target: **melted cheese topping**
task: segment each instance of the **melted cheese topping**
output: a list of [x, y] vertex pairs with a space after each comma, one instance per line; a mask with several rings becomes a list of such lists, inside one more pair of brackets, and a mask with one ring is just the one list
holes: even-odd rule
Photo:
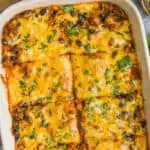
[[[38, 147], [44, 147], [41, 149], [49, 149], [54, 148], [58, 146], [58, 143], [61, 144], [79, 143], [80, 139], [77, 127], [76, 115], [76, 111], [74, 107], [74, 103], [72, 102], [68, 102], [64, 103], [60, 102], [55, 102], [57, 103], [50, 103], [43, 107], [39, 105], [30, 108], [30, 107], [26, 108], [26, 110], [24, 114], [22, 111], [23, 118], [27, 118], [26, 120], [22, 119], [22, 121], [20, 118], [18, 125], [19, 129], [19, 133], [21, 138], [22, 139], [17, 142], [18, 145], [23, 144], [24, 148], [26, 149], [35, 150], [33, 149], [38, 149]], [[21, 114], [16, 114], [16, 116], [18, 115], [19, 116]]]
[[[131, 96], [129, 100], [129, 98], [124, 99], [104, 98], [91, 98], [87, 101], [83, 111], [82, 112], [83, 122], [81, 122], [81, 124], [85, 131], [85, 140], [86, 138], [88, 144], [91, 145], [93, 144], [94, 147], [102, 141], [99, 140], [115, 140], [130, 139], [130, 137], [132, 141], [133, 136], [138, 135], [142, 135], [145, 131], [144, 127], [143, 129], [140, 122], [144, 116], [141, 117], [141, 120], [136, 120], [135, 111], [139, 106], [139, 113], [141, 113], [142, 116], [143, 115], [142, 113], [143, 105], [142, 107], [143, 100], [139, 97], [133, 98], [131, 99]], [[122, 102], [124, 106], [121, 107]], [[134, 129], [138, 128], [138, 130]]]
[[64, 6], [55, 5], [26, 11], [12, 18], [5, 26], [3, 30], [2, 43], [2, 62], [6, 71], [8, 92], [9, 96], [9, 106], [12, 117], [12, 130], [15, 137], [16, 146], [16, 150], [112, 150], [146, 150], [147, 145], [146, 140], [146, 123], [143, 108], [143, 103], [141, 79], [141, 74], [139, 68], [131, 29], [131, 25], [127, 16], [123, 10], [116, 5], [105, 2], [95, 2], [93, 3], [86, 3], [71, 5], [62, 5]]
[[67, 56], [61, 56], [63, 57], [56, 58], [52, 58], [44, 60], [41, 60], [37, 62], [32, 62], [19, 65], [16, 66], [12, 68], [7, 68], [6, 70], [8, 78], [8, 85], [10, 100], [10, 106], [12, 107], [23, 101], [35, 103], [46, 103], [48, 102], [59, 101], [59, 99], [63, 99], [63, 101], [69, 100], [73, 99], [72, 86], [72, 76], [71, 65], [69, 61], [69, 57]]
[[105, 54], [100, 54], [94, 57], [86, 56], [72, 56], [73, 66], [73, 73], [75, 77], [75, 86], [77, 98], [81, 99], [86, 98], [93, 96], [103, 96], [114, 95], [120, 93], [124, 93], [133, 92], [136, 90], [140, 91], [141, 89], [141, 81], [139, 77], [137, 76], [138, 70], [135, 63], [134, 58], [134, 54], [127, 54], [123, 53], [123, 54], [119, 52], [117, 57], [113, 58], [109, 55]]

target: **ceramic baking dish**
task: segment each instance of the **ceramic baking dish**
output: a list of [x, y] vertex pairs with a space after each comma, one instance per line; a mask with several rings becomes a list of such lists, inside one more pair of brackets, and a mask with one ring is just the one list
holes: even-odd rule
[[[13, 5], [3, 12], [0, 16], [0, 39], [1, 37], [4, 24], [17, 14], [25, 10], [53, 4], [74, 4], [83, 2], [104, 1], [111, 2], [120, 6], [126, 12], [129, 17], [130, 21], [132, 25], [133, 34], [136, 45], [136, 47], [138, 58], [139, 63], [142, 70], [142, 74], [143, 92], [145, 100], [145, 110], [147, 119], [147, 123], [149, 140], [149, 148], [150, 146], [150, 95], [150, 58], [148, 52], [148, 48], [145, 34], [144, 27], [142, 21], [142, 19], [137, 9], [131, 1], [132, 0], [35, 0], [31, 1], [23, 1]], [[0, 82], [0, 125], [1, 131], [4, 150], [14, 150], [14, 140], [13, 136], [11, 132], [11, 117], [8, 110], [7, 91], [6, 87], [5, 86], [2, 81], [1, 79]], [[5, 77], [5, 73], [2, 67], [1, 62], [0, 65], [0, 74]], [[1, 48], [1, 43], [0, 46], [0, 61], [1, 59], [1, 53], [2, 49]]]

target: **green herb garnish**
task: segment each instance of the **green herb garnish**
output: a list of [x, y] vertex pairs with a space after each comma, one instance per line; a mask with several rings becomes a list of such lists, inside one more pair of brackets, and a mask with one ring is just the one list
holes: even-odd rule
[[116, 95], [119, 93], [120, 86], [118, 84], [114, 84], [112, 85], [113, 87], [113, 94]]
[[132, 64], [131, 58], [128, 56], [126, 56], [121, 59], [122, 60], [117, 61], [117, 66], [119, 69], [123, 69], [127, 67], [130, 67]]
[[42, 42], [41, 44], [41, 48], [40, 49], [44, 50], [45, 49], [49, 46], [47, 45], [46, 44]]
[[116, 33], [121, 36], [122, 36], [125, 41], [126, 39], [123, 33], [122, 33], [118, 31]]
[[70, 13], [74, 11], [74, 9], [73, 5], [64, 5], [63, 7], [64, 11]]
[[20, 84], [20, 88], [25, 89], [27, 86], [25, 82], [25, 81], [22, 80], [18, 83]]
[[61, 87], [60, 82], [56, 82], [58, 83], [54, 83], [54, 86], [56, 89], [60, 87], [60, 85]]
[[67, 146], [65, 145], [63, 145], [61, 149], [64, 150], [68, 150]]
[[89, 75], [90, 74], [88, 70], [84, 70], [83, 74], [84, 72], [84, 75]]
[[72, 25], [70, 25], [68, 32], [69, 36], [76, 36], [79, 32], [79, 31], [78, 27], [76, 27]]
[[47, 36], [47, 41], [48, 43], [52, 42], [52, 41], [56, 35], [57, 34], [57, 30], [55, 29], [51, 32], [53, 33]]
[[106, 80], [110, 79], [109, 78], [109, 76], [110, 70], [108, 69], [107, 68], [104, 74]]
[[108, 111], [109, 107], [107, 103], [103, 103], [101, 106], [101, 111], [102, 109], [103, 113], [107, 113], [105, 112]]
[[57, 144], [49, 137], [47, 137], [46, 140], [46, 144], [47, 148], [51, 148], [55, 146]]
[[33, 93], [31, 92], [34, 91], [36, 89], [37, 85], [37, 84], [36, 80], [33, 80], [30, 87], [29, 88], [29, 93]]
[[84, 47], [87, 52], [89, 53], [90, 52], [92, 48], [90, 44], [86, 44]]
[[48, 43], [52, 42], [53, 36], [51, 35], [50, 34], [47, 38]]
[[30, 34], [29, 33], [23, 36], [23, 42], [28, 42], [29, 36], [30, 38]]

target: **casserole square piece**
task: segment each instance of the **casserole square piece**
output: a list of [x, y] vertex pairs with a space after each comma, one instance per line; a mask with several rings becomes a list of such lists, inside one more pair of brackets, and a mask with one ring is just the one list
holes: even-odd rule
[[66, 100], [71, 100], [73, 99], [72, 86], [72, 74], [70, 61], [68, 56], [61, 56], [63, 57], [51, 58], [47, 59], [38, 61], [36, 62], [29, 62], [11, 67], [6, 68], [7, 78], [8, 88], [9, 92], [9, 96], [10, 108], [15, 105], [16, 105], [21, 102], [27, 102], [29, 101], [33, 103], [42, 103], [42, 104], [53, 101]]
[[136, 136], [141, 136], [146, 135], [146, 124], [145, 117], [143, 111], [143, 100], [141, 96], [131, 96], [131, 95], [125, 98], [113, 98], [107, 97], [103, 98], [92, 98], [90, 99], [85, 102], [81, 111], [81, 128], [83, 132], [84, 138], [88, 145], [90, 145], [94, 147], [99, 144], [103, 144], [102, 141], [110, 140], [113, 141], [121, 140], [134, 141]]
[[135, 53], [125, 53], [121, 50], [117, 52], [114, 57], [114, 54], [109, 54], [103, 53], [92, 56], [78, 55], [72, 56], [73, 69], [74, 81], [74, 86], [76, 91], [76, 95], [78, 99], [82, 99], [87, 98], [93, 96], [107, 96], [114, 95], [112, 96], [118, 95], [121, 93], [127, 93], [136, 92], [141, 90], [141, 80]]
[[68, 144], [72, 144], [77, 145], [80, 141], [80, 139], [77, 127], [76, 112], [75, 107], [73, 102], [60, 102], [50, 103], [44, 106], [40, 105], [40, 104], [32, 106], [27, 104], [28, 103], [23, 103], [14, 108], [12, 112], [13, 120], [13, 126], [12, 130], [14, 134], [16, 140], [16, 144], [17, 150], [28, 150], [43, 149], [41, 150], [50, 149], [59, 149], [67, 147]]
[[71, 49], [67, 46], [66, 42], [66, 38], [63, 32], [56, 24], [52, 25], [51, 25], [50, 21], [51, 19], [54, 21], [51, 17], [51, 12], [47, 13], [47, 15], [41, 15], [40, 12], [43, 11], [47, 12], [50, 11], [49, 8], [45, 9], [41, 10], [42, 9], [32, 10], [26, 11], [19, 15], [14, 19], [13, 19], [4, 27], [3, 34], [3, 62], [4, 66], [11, 66], [15, 64], [21, 63], [29, 61], [36, 61], [40, 59], [44, 59], [48, 57], [59, 56], [62, 54], [66, 54]]

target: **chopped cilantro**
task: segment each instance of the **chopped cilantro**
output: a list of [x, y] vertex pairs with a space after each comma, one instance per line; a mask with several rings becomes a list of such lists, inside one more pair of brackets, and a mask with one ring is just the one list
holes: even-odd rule
[[84, 72], [84, 75], [89, 75], [90, 74], [88, 70], [84, 70], [83, 74]]
[[120, 87], [118, 84], [114, 84], [112, 85], [113, 87], [113, 94], [116, 95], [118, 94]]
[[42, 65], [43, 67], [47, 67], [49, 65], [47, 63], [43, 63]]
[[64, 11], [70, 13], [74, 11], [74, 9], [73, 5], [64, 5], [63, 7]]
[[56, 36], [57, 32], [57, 30], [55, 28], [53, 31], [53, 36]]
[[95, 79], [95, 83], [99, 83], [100, 81], [101, 80]]
[[40, 68], [38, 68], [36, 69], [39, 74], [42, 70], [41, 68]]
[[30, 36], [30, 34], [28, 32], [27, 34], [23, 36], [23, 42], [28, 42], [28, 40]]
[[122, 33], [118, 31], [116, 33], [121, 36], [122, 36], [125, 41], [126, 39], [123, 33]]
[[110, 37], [109, 43], [110, 45], [114, 45], [115, 43], [115, 38], [114, 37]]
[[107, 68], [104, 74], [106, 80], [110, 79], [109, 78], [109, 76], [110, 70], [108, 69]]
[[131, 58], [129, 56], [125, 56], [125, 57], [118, 61], [117, 62], [117, 66], [119, 69], [123, 69], [127, 67], [130, 67], [132, 64]]
[[63, 137], [66, 139], [67, 138], [70, 136], [70, 133], [64, 133]]
[[54, 86], [56, 89], [60, 87], [60, 83], [58, 82], [59, 83], [54, 83]]
[[47, 36], [47, 41], [48, 43], [52, 42], [52, 41], [56, 35], [57, 34], [57, 30], [55, 29], [51, 32], [53, 33]]
[[36, 80], [33, 80], [30, 87], [29, 88], [29, 93], [32, 93], [35, 89], [37, 87], [37, 83]]
[[45, 49], [49, 46], [48, 45], [42, 42], [41, 44], [41, 48], [40, 49], [44, 50]]
[[52, 96], [47, 96], [46, 98], [47, 100], [51, 100], [52, 98]]
[[86, 111], [88, 112], [88, 116], [92, 116], [90, 115], [95, 111], [93, 110], [97, 109], [101, 110], [104, 115], [109, 109], [109, 107], [107, 103], [102, 103], [104, 104], [99, 105], [101, 104], [96, 104], [93, 106], [87, 108]]
[[107, 103], [103, 103], [101, 106], [101, 110], [105, 113], [109, 108], [109, 107]]
[[20, 85], [21, 90], [22, 88], [22, 95], [27, 96], [29, 95], [28, 85], [25, 81], [21, 80], [19, 83]]
[[52, 99], [52, 96], [47, 96], [45, 97], [40, 97], [36, 100], [40, 103], [43, 103], [41, 102], [47, 100], [48, 101]]
[[53, 36], [51, 35], [50, 34], [47, 38], [48, 43], [52, 42]]
[[49, 137], [47, 137], [46, 140], [46, 144], [47, 148], [51, 148], [55, 146], [57, 144]]
[[25, 89], [27, 86], [25, 82], [25, 81], [22, 80], [18, 83], [20, 83], [20, 88]]
[[74, 96], [73, 98], [73, 95], [70, 95], [66, 97], [69, 98], [67, 99], [73, 100]]
[[92, 48], [90, 44], [86, 44], [84, 47], [87, 52], [90, 52]]
[[100, 105], [94, 104], [96, 105], [86, 108], [86, 110], [88, 113], [89, 114], [94, 113], [92, 112], [96, 109], [101, 109]]
[[41, 116], [41, 112], [39, 108], [39, 110], [35, 109], [33, 109], [33, 116], [34, 114], [35, 118], [39, 118]]
[[64, 150], [68, 150], [67, 146], [65, 145], [63, 145], [61, 149]]
[[70, 25], [68, 32], [69, 36], [76, 36], [79, 32], [78, 27], [77, 27]]
[[26, 43], [22, 43], [24, 44], [22, 45], [24, 50], [27, 50], [25, 51], [29, 50], [30, 46]]
[[30, 34], [28, 33], [22, 37], [22, 40], [23, 44], [22, 45], [25, 50], [28, 50], [31, 46], [29, 44], [29, 40]]

